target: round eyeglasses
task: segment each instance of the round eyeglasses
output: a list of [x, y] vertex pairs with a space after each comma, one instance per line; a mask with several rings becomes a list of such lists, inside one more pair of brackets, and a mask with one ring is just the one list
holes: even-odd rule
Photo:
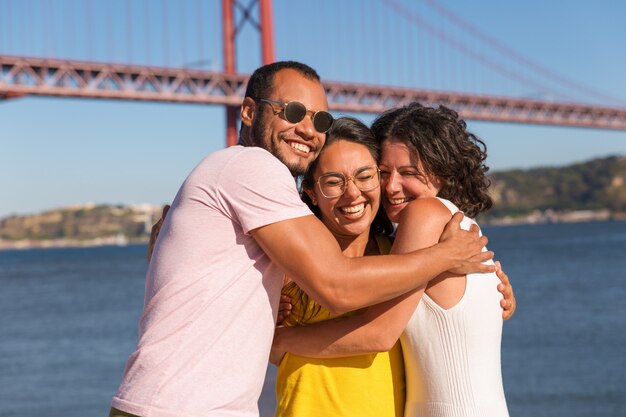
[[356, 170], [351, 176], [347, 177], [340, 173], [330, 173], [321, 175], [317, 181], [317, 184], [322, 194], [327, 198], [334, 198], [342, 196], [345, 192], [349, 181], [352, 181], [360, 191], [370, 191], [380, 186], [380, 172], [378, 167], [363, 167]]
[[[260, 98], [252, 98], [253, 100], [269, 104], [274, 110], [276, 115], [277, 114], [282, 112], [284, 119], [291, 123], [296, 124], [302, 121], [308, 113], [312, 113], [312, 119], [315, 130], [320, 133], [326, 133], [332, 126], [334, 119], [330, 113], [326, 111], [319, 111], [315, 112], [308, 110], [302, 103], [295, 101], [283, 102]], [[274, 109], [273, 105], [281, 106], [281, 110], [277, 111]]]

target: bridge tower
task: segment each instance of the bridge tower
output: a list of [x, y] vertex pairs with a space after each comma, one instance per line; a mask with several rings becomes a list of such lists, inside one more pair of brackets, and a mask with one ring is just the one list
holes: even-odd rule
[[[245, 7], [239, 0], [222, 0], [223, 24], [224, 73], [229, 74], [236, 74], [236, 40], [238, 33], [247, 22], [253, 25], [260, 34], [262, 63], [263, 65], [271, 63], [275, 60], [273, 27], [271, 3], [271, 0], [255, 0]], [[226, 105], [226, 143], [228, 147], [237, 144], [237, 123], [239, 110], [238, 106]], [[235, 21], [235, 7], [241, 10], [241, 20], [237, 25]], [[259, 17], [258, 22], [253, 18], [252, 10], [257, 3]]]

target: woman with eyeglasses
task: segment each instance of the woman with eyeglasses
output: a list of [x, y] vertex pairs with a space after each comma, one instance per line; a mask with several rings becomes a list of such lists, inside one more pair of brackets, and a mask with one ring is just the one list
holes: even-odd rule
[[[325, 147], [302, 179], [302, 197], [334, 236], [346, 257], [357, 257], [388, 253], [391, 245], [387, 236], [392, 230], [391, 224], [380, 208], [380, 178], [377, 165], [378, 145], [369, 128], [356, 119], [339, 118], [328, 132]], [[398, 342], [389, 352], [368, 353], [341, 358], [318, 359], [287, 353], [279, 365], [277, 377], [277, 405], [276, 416], [327, 416], [398, 417], [403, 415], [404, 399], [404, 366], [400, 347]], [[292, 300], [292, 310], [283, 323], [286, 327], [308, 325], [339, 317], [312, 300], [293, 282], [287, 277], [282, 293]]]
[[[287, 350], [284, 360], [296, 354], [322, 361], [326, 358], [386, 351], [394, 346], [400, 334], [405, 365], [406, 389], [405, 417], [463, 417], [468, 416], [507, 417], [508, 413], [502, 384], [500, 354], [503, 315], [510, 317], [515, 307], [507, 276], [500, 271], [501, 284], [496, 274], [470, 274], [466, 276], [441, 275], [422, 288], [391, 301], [366, 309], [362, 314], [305, 327], [277, 329], [272, 355], [274, 363]], [[472, 217], [490, 208], [493, 203], [487, 192], [488, 186], [485, 145], [480, 139], [467, 131], [465, 123], [455, 112], [444, 107], [430, 108], [414, 103], [404, 107], [390, 110], [377, 118], [371, 128], [382, 147], [379, 165], [381, 176], [382, 204], [389, 218], [399, 224], [391, 253], [402, 253], [433, 245], [437, 242], [445, 224], [456, 211], [460, 210]], [[343, 384], [335, 386], [318, 385], [318, 389], [350, 391], [351, 387]], [[376, 402], [376, 393], [362, 392], [360, 399], [365, 402]], [[476, 224], [469, 216], [461, 224], [468, 228]], [[357, 411], [331, 415], [361, 415]], [[501, 300], [501, 290], [509, 300]], [[503, 314], [500, 306], [510, 309]]]

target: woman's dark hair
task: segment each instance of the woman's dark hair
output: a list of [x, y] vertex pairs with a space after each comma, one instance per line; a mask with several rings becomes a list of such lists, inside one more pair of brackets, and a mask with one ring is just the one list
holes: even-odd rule
[[425, 107], [416, 102], [403, 107], [392, 109], [380, 115], [373, 123], [371, 128], [380, 145], [387, 139], [401, 140], [415, 151], [422, 164], [426, 174], [434, 176], [442, 182], [438, 195], [453, 202], [457, 207], [471, 217], [492, 207], [493, 202], [488, 193], [490, 182], [486, 175], [489, 168], [485, 165], [486, 155], [486, 145], [482, 140], [466, 130], [466, 124], [455, 111], [443, 106], [437, 108]]
[[[315, 215], [321, 219], [321, 214], [318, 206], [314, 205], [309, 196], [304, 192], [304, 188], [312, 190], [315, 188], [314, 174], [319, 160], [329, 145], [338, 141], [346, 141], [362, 145], [366, 147], [376, 162], [378, 161], [380, 150], [380, 145], [368, 127], [357, 119], [349, 117], [343, 117], [335, 120], [326, 135], [326, 139], [324, 147], [315, 161], [311, 163], [301, 180], [302, 189], [301, 192], [301, 198], [310, 208]], [[370, 227], [370, 235], [381, 234], [391, 235], [393, 229], [392, 224], [385, 214], [384, 210], [379, 209]]]

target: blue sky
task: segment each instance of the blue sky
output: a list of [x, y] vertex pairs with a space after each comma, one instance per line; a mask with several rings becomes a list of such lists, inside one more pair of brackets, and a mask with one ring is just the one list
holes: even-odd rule
[[[533, 75], [532, 71], [459, 28], [425, 0], [397, 2], [409, 12], [399, 14], [390, 0], [323, 2], [273, 0], [277, 59], [297, 59], [316, 67], [323, 79], [507, 95], [519, 97], [568, 98], [599, 104], [622, 105], [626, 102], [626, 48], [622, 45], [626, 35], [626, 3], [615, 1], [504, 2], [493, 0], [477, 2], [438, 0], [438, 4], [492, 39], [562, 77], [612, 98], [609, 102], [582, 94]], [[118, 204], [145, 203], [161, 204], [170, 201], [188, 173], [203, 156], [224, 146], [224, 109], [211, 106], [34, 97], [0, 102], [0, 217], [89, 202]], [[188, 0], [179, 2], [64, 0], [59, 2], [0, 0], [0, 54], [56, 57], [172, 66], [183, 65], [221, 70], [221, 15], [218, 1]], [[493, 170], [564, 165], [610, 154], [626, 155], [626, 132], [477, 122], [469, 121], [469, 128], [488, 143], [489, 163]], [[537, 80], [535, 86], [508, 80], [439, 39], [432, 28], [499, 65], [506, 65], [522, 77]], [[243, 30], [238, 41], [238, 69], [250, 73], [260, 62], [259, 42], [250, 26]], [[356, 115], [368, 123], [373, 116]]]

